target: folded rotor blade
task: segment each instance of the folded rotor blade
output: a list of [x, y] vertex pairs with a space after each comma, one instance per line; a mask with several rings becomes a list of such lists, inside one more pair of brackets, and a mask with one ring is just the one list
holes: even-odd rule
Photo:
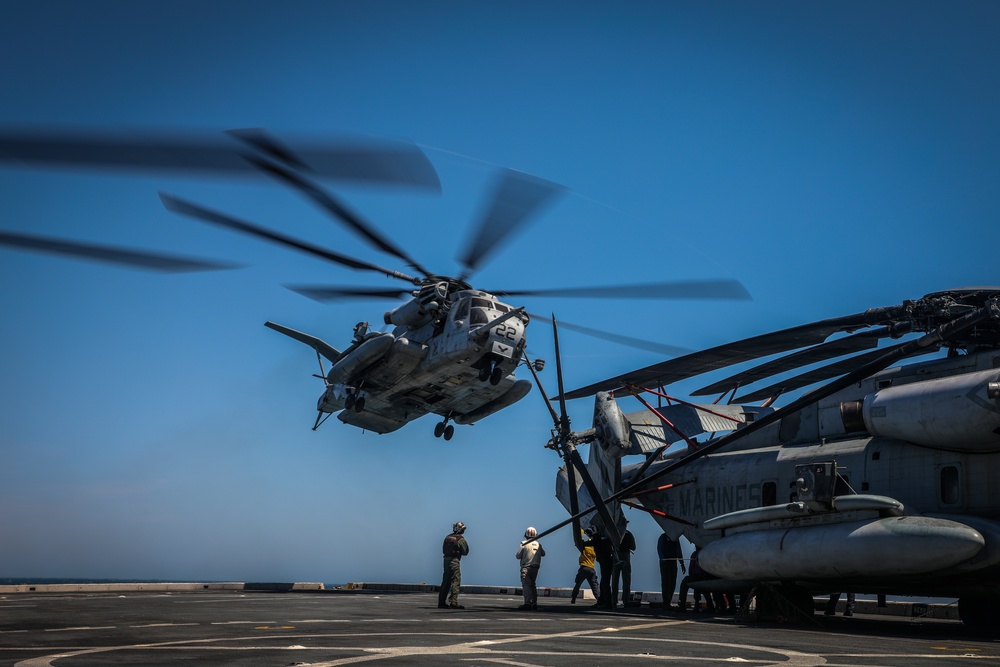
[[[785, 393], [842, 375], [849, 372], [861, 364], [867, 364], [881, 355], [894, 350], [902, 344], [897, 344], [844, 359], [822, 367], [805, 372], [794, 377], [778, 381], [767, 387], [733, 398], [733, 403], [746, 403], [764, 400], [781, 393]], [[911, 357], [937, 352], [938, 348], [927, 348], [909, 355]]]
[[878, 324], [887, 324], [904, 312], [904, 306], [870, 309], [864, 312], [837, 318], [833, 318], [757, 336], [699, 351], [627, 373], [569, 392], [567, 398], [572, 399], [591, 395], [599, 391], [610, 391], [629, 384], [644, 386], [655, 386], [664, 385], [753, 359], [821, 343], [829, 336], [840, 331], [850, 331]]
[[161, 192], [160, 197], [167, 209], [183, 215], [238, 231], [286, 246], [317, 257], [354, 269], [372, 271], [413, 283], [420, 283], [417, 278], [361, 260], [349, 257], [275, 232], [202, 207]]
[[165, 272], [186, 272], [238, 268], [238, 265], [124, 248], [115, 246], [108, 246], [12, 232], [0, 232], [0, 245], [54, 254], [68, 255], [77, 258], [127, 266], [135, 268]]
[[489, 205], [459, 259], [465, 270], [460, 278], [464, 279], [471, 275], [490, 254], [494, 252], [534, 213], [538, 210], [557, 193], [565, 189], [562, 186], [524, 173], [507, 169], [501, 174]]
[[[209, 133], [198, 135], [148, 131], [126, 132], [106, 130], [56, 129], [0, 127], [0, 161], [44, 165], [88, 166], [100, 168], [236, 173], [253, 173], [257, 169], [243, 158], [247, 148], [230, 137]], [[435, 170], [421, 150], [409, 142], [383, 140], [310, 141], [300, 149], [282, 149], [285, 154], [292, 155], [318, 177], [349, 181], [410, 186], [440, 190], [440, 183]], [[265, 142], [263, 133], [255, 130], [237, 130], [232, 135], [273, 156], [278, 149], [275, 141]]]
[[[635, 348], [672, 356], [676, 356], [691, 353], [691, 349], [642, 339], [592, 328], [563, 321], [559, 321], [559, 326], [582, 334]], [[549, 320], [536, 314], [528, 313], [533, 321], [538, 321], [545, 324], [549, 324]]]
[[384, 237], [381, 233], [329, 193], [301, 175], [274, 162], [253, 157], [246, 158], [263, 171], [276, 177], [299, 191], [331, 215], [377, 248], [406, 262], [410, 267], [427, 276], [432, 275], [406, 252]]
[[625, 285], [527, 290], [501, 290], [494, 292], [506, 296], [524, 297], [537, 296], [554, 296], [572, 298], [664, 299], [693, 299], [752, 300], [751, 295], [739, 281], [724, 279], [712, 280], [675, 281], [667, 282]]
[[[664, 464], [646, 477], [632, 481], [626, 487], [606, 498], [597, 501], [597, 505], [583, 510], [554, 526], [538, 533], [537, 540], [610, 503], [628, 497], [654, 481], [700, 458], [730, 446], [734, 442], [741, 440], [762, 429], [888, 367], [900, 359], [938, 349], [941, 345], [989, 319], [995, 319], [1000, 308], [994, 299], [982, 307], [949, 321], [917, 339], [881, 350], [877, 357], [835, 380], [799, 398], [780, 409], [761, 416], [739, 429], [708, 443], [679, 459]], [[892, 309], [877, 309], [883, 311]]]
[[320, 302], [330, 302], [346, 300], [369, 299], [398, 299], [410, 295], [411, 290], [401, 289], [376, 289], [298, 285], [286, 285], [285, 287], [302, 295]]
[[554, 348], [556, 361], [557, 385], [559, 393], [560, 419], [562, 428], [568, 434], [570, 424], [566, 409], [565, 395], [558, 331], [558, 324], [553, 313], [551, 320], [553, 332]]
[[907, 332], [898, 327], [883, 327], [881, 328], [862, 332], [816, 345], [747, 370], [692, 392], [692, 396], [714, 395], [726, 392], [790, 370], [864, 350], [876, 348], [881, 338], [901, 335]]

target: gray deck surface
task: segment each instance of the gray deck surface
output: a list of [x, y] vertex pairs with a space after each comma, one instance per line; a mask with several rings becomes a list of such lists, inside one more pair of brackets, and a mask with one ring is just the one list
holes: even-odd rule
[[508, 595], [462, 595], [465, 610], [438, 610], [436, 595], [424, 593], [204, 591], [200, 592], [60, 593], [0, 595], [0, 665], [73, 667], [83, 665], [343, 665], [361, 663], [376, 665], [495, 665], [575, 667], [624, 664], [885, 665], [912, 667], [952, 664], [1000, 664], [1000, 641], [969, 631], [958, 622], [934, 620], [911, 621], [860, 615], [853, 618], [817, 616], [814, 622], [795, 625], [770, 623], [738, 624], [730, 617], [672, 613], [650, 608], [594, 612], [588, 604], [570, 605], [566, 599], [540, 599], [538, 612], [516, 611], [521, 598]]

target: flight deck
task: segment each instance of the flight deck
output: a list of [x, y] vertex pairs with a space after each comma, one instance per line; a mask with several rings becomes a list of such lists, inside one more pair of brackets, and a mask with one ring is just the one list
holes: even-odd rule
[[580, 667], [626, 663], [791, 665], [875, 665], [915, 667], [922, 665], [967, 664], [972, 657], [993, 664], [1000, 664], [1000, 642], [949, 620], [896, 618], [859, 614], [852, 618], [818, 616], [803, 623], [738, 623], [730, 616], [669, 612], [648, 605], [614, 611], [592, 609], [590, 600], [572, 605], [566, 598], [540, 598], [538, 612], [519, 611], [520, 596], [502, 593], [462, 595], [463, 610], [438, 609], [436, 593], [327, 590], [216, 590], [0, 593], [0, 666], [28, 667], [98, 665], [224, 665], [429, 665], [451, 664]]

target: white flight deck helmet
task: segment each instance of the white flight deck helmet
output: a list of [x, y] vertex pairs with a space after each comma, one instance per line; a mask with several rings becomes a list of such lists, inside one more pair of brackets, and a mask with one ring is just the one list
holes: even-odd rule
[[537, 535], [537, 530], [533, 527], [529, 527], [525, 530], [524, 537], [528, 539], [534, 539]]

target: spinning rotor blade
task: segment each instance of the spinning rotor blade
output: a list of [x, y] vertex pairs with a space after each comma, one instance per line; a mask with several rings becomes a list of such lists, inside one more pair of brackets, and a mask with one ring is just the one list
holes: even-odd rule
[[890, 348], [873, 360], [838, 379], [796, 400], [784, 407], [762, 416], [738, 430], [704, 445], [682, 458], [666, 465], [644, 478], [638, 479], [616, 493], [600, 501], [597, 506], [586, 509], [553, 527], [538, 533], [537, 540], [596, 510], [602, 505], [629, 497], [644, 486], [700, 458], [730, 445], [734, 442], [825, 398], [888, 367], [900, 359], [936, 349], [949, 340], [990, 319], [1000, 320], [1000, 303], [993, 297], [983, 307], [949, 321], [917, 339]]
[[0, 245], [48, 253], [66, 255], [78, 258], [128, 266], [134, 268], [167, 272], [186, 272], [238, 268], [237, 265], [123, 248], [119, 247], [84, 243], [40, 236], [9, 232], [0, 232]]
[[879, 324], [888, 324], [906, 312], [904, 306], [870, 309], [861, 313], [829, 319], [765, 334], [718, 346], [673, 359], [612, 378], [569, 392], [567, 398], [572, 399], [591, 395], [599, 391], [610, 391], [629, 384], [644, 386], [664, 385], [753, 359], [821, 343], [832, 334], [842, 331], [851, 331]]
[[[0, 161], [45, 165], [87, 166], [117, 169], [153, 169], [179, 171], [236, 173], [252, 173], [257, 169], [243, 158], [246, 149], [230, 137], [212, 134], [197, 136], [146, 131], [142, 133], [71, 129], [49, 130], [3, 127], [0, 131]], [[382, 140], [362, 142], [358, 140], [312, 142], [298, 150], [282, 147], [258, 130], [236, 130], [231, 135], [274, 157], [281, 154], [294, 157], [296, 164], [308, 165], [309, 171], [319, 177], [350, 181], [402, 185], [440, 190], [440, 183], [433, 167], [419, 148], [407, 142]]]
[[361, 260], [349, 257], [278, 233], [199, 206], [179, 199], [161, 192], [160, 197], [167, 209], [182, 215], [228, 228], [277, 243], [350, 268], [378, 272], [387, 276], [418, 284], [420, 279]]
[[547, 201], [565, 188], [554, 183], [520, 172], [507, 169], [503, 172], [498, 182], [489, 207], [482, 218], [459, 260], [465, 268], [459, 280], [464, 280], [476, 270], [485, 258], [498, 249], [510, 236], [521, 225]]
[[274, 162], [247, 156], [248, 160], [266, 172], [285, 182], [309, 198], [339, 221], [367, 240], [377, 248], [406, 262], [408, 266], [427, 276], [432, 275], [403, 250], [384, 237], [381, 233], [329, 193], [304, 177]]
[[554, 296], [572, 298], [666, 299], [709, 299], [732, 300], [752, 300], [751, 295], [739, 281], [724, 279], [714, 280], [680, 281], [626, 285], [528, 290], [501, 290], [494, 292], [506, 296]]
[[319, 302], [330, 302], [353, 299], [398, 299], [410, 295], [412, 290], [402, 289], [381, 289], [367, 288], [334, 287], [299, 285], [285, 285], [289, 289]]
[[270, 158], [298, 169], [312, 171], [311, 167], [289, 148], [278, 141], [259, 128], [246, 128], [248, 129], [229, 130], [225, 133], [253, 147]]
[[[671, 356], [676, 356], [693, 352], [689, 349], [632, 337], [574, 324], [564, 321], [559, 324], [566, 329], [631, 347], [650, 351]], [[542, 323], [548, 324], [547, 319], [529, 312], [531, 318]], [[563, 389], [560, 388], [560, 395]]]

